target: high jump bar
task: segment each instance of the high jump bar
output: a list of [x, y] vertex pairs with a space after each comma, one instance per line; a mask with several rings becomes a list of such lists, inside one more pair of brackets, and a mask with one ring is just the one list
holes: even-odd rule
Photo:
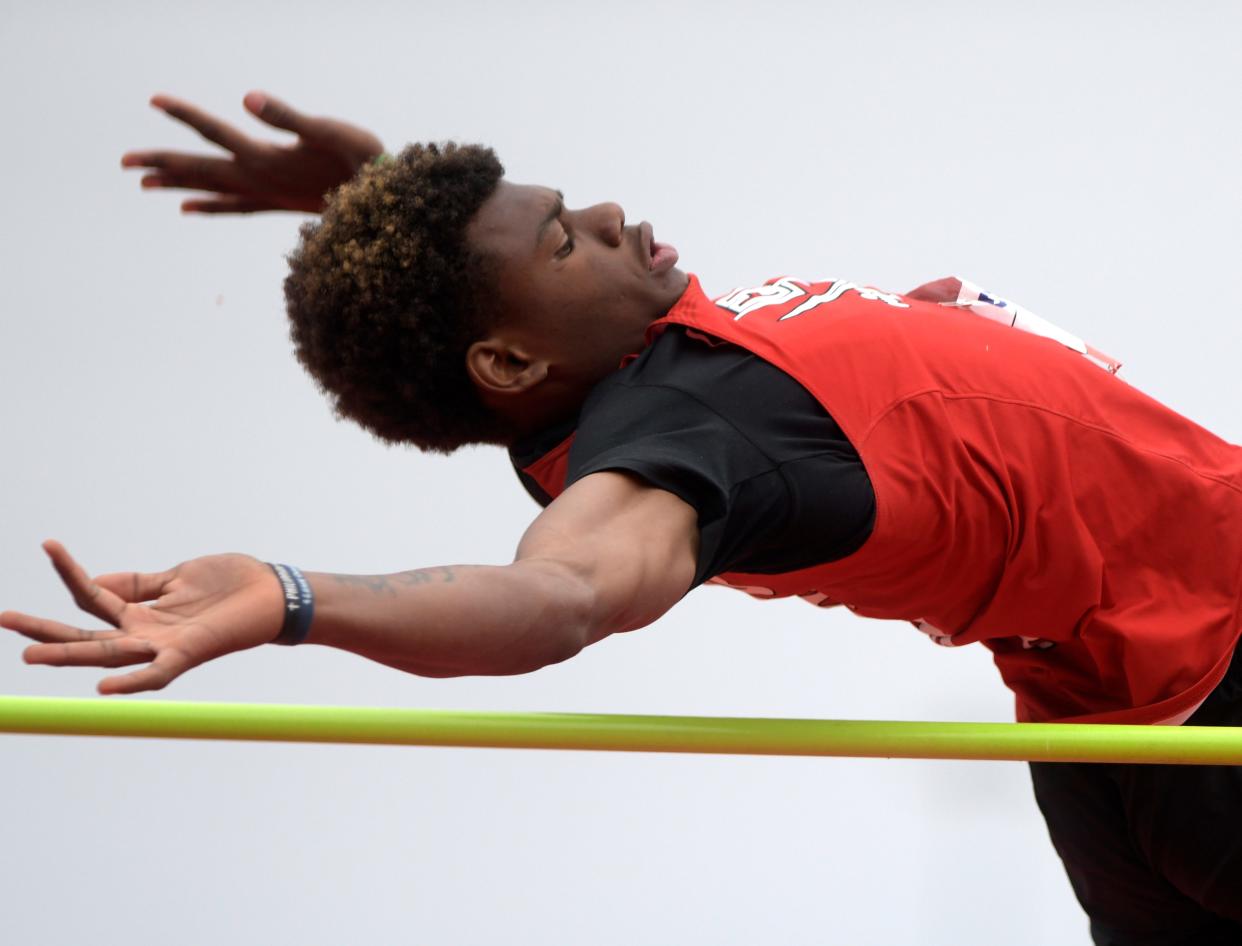
[[1155, 726], [1033, 723], [914, 722], [430, 710], [422, 709], [1, 696], [0, 733], [287, 742], [686, 753], [936, 759], [1242, 765], [1242, 727]]

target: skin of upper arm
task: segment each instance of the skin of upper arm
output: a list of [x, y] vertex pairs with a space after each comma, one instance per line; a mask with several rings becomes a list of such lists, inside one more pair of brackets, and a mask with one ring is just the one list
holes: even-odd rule
[[589, 612], [586, 645], [614, 633], [636, 629], [655, 621], [681, 599], [691, 586], [696, 571], [699, 537], [696, 510], [676, 495], [645, 483], [641, 478], [627, 473], [607, 471], [588, 475], [569, 487], [532, 523], [519, 544], [515, 565], [547, 569], [558, 573], [575, 586]]

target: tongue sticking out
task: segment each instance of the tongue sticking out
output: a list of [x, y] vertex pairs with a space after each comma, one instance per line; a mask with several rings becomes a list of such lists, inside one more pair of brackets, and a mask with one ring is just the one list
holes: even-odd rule
[[676, 249], [671, 245], [657, 242], [653, 240], [651, 244], [651, 253], [650, 270], [666, 270], [676, 263], [679, 257]]

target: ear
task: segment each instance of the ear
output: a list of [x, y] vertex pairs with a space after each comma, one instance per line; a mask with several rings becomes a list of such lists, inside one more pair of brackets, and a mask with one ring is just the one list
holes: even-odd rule
[[546, 379], [548, 374], [548, 364], [545, 360], [534, 357], [522, 347], [498, 337], [491, 337], [472, 344], [466, 353], [466, 367], [471, 380], [484, 396], [503, 397], [524, 393], [536, 387]]

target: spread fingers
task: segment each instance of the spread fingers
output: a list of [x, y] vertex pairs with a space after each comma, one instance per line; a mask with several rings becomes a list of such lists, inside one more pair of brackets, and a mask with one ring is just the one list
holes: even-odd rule
[[70, 592], [79, 608], [114, 626], [119, 626], [127, 603], [117, 595], [95, 583], [59, 541], [49, 540], [42, 544], [55, 569]]
[[127, 636], [64, 643], [42, 643], [28, 646], [22, 654], [26, 663], [60, 667], [74, 666], [118, 667], [151, 661], [157, 653], [156, 647], [151, 642]]
[[0, 612], [0, 627], [12, 630], [32, 640], [42, 643], [64, 643], [96, 640], [123, 636], [124, 632], [118, 630], [97, 632], [92, 632], [65, 624], [13, 611]]

